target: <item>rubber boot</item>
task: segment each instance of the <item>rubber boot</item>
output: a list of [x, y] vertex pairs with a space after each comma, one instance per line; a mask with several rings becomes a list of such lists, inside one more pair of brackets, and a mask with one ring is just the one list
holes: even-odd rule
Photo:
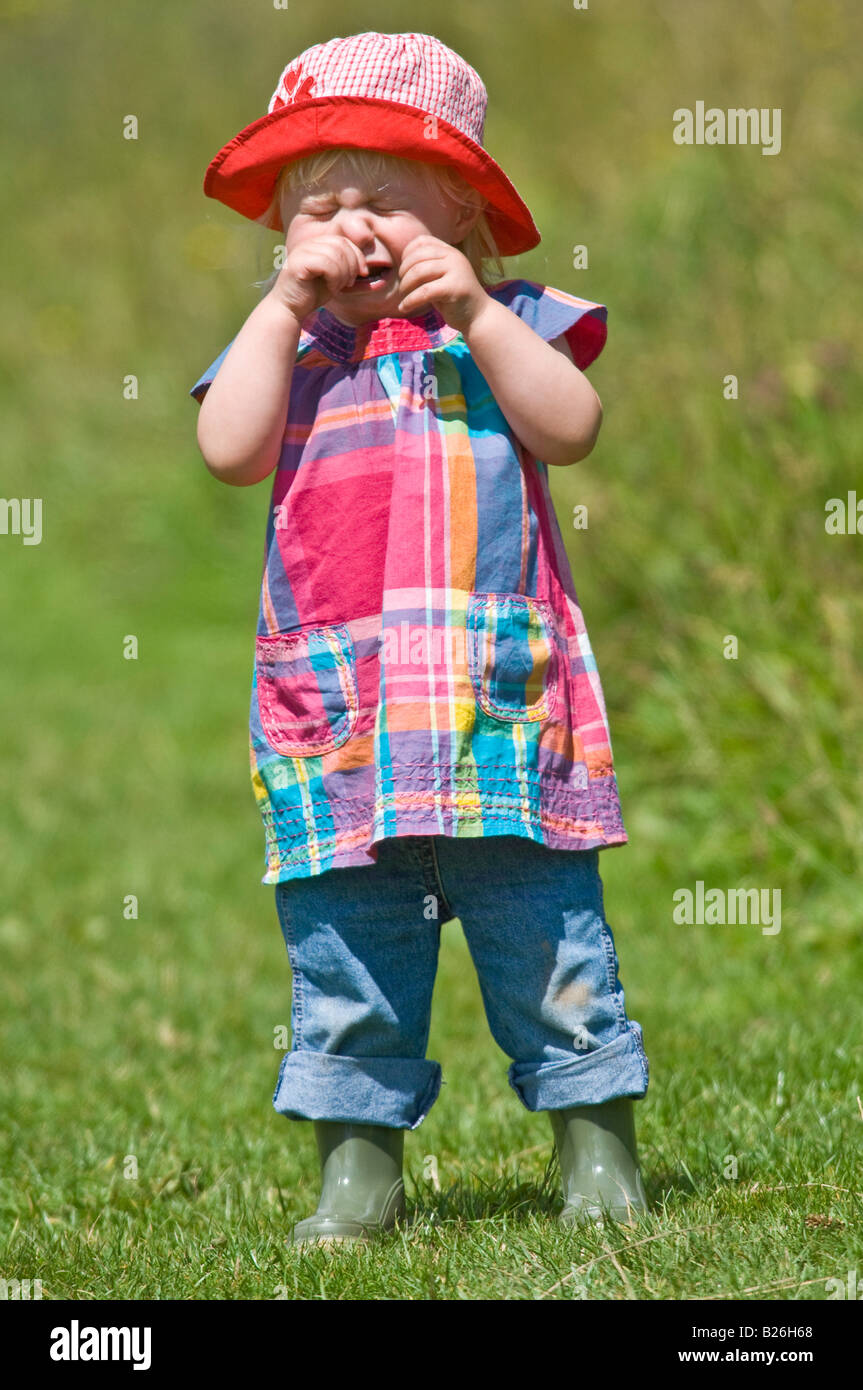
[[561, 1225], [570, 1226], [601, 1220], [604, 1212], [617, 1221], [633, 1226], [638, 1214], [649, 1210], [642, 1182], [637, 1153], [632, 1097], [621, 1097], [603, 1103], [549, 1111], [561, 1172], [565, 1205], [558, 1218]]
[[405, 1199], [402, 1175], [404, 1130], [375, 1125], [336, 1122], [314, 1121], [321, 1168], [322, 1190], [316, 1213], [293, 1226], [290, 1243], [363, 1241], [393, 1228], [395, 1221], [405, 1218]]

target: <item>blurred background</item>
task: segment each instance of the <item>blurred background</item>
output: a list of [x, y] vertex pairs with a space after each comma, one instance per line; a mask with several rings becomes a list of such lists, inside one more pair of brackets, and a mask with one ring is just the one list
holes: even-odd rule
[[[246, 718], [269, 483], [237, 490], [214, 481], [198, 453], [190, 388], [255, 306], [278, 239], [202, 195], [203, 170], [221, 145], [263, 112], [283, 66], [308, 45], [365, 29], [431, 31], [477, 67], [490, 93], [485, 142], [533, 211], [543, 242], [505, 270], [608, 305], [608, 345], [589, 373], [606, 413], [597, 449], [580, 465], [550, 470], [551, 485], [605, 691], [629, 845], [600, 856], [629, 1015], [643, 1025], [652, 1083], [637, 1113], [650, 1198], [691, 1226], [693, 1204], [737, 1222], [742, 1181], [828, 1185], [859, 1144], [863, 535], [826, 532], [827, 500], [863, 492], [860, 345], [863, 12], [852, 0], [594, 0], [584, 12], [561, 0], [486, 3], [295, 0], [284, 6], [189, 0], [181, 6], [3, 0], [0, 381], [3, 497], [44, 499], [41, 544], [1, 534], [0, 813], [4, 888], [0, 909], [6, 1150], [0, 1208], [9, 1271], [39, 1273], [59, 1297], [261, 1297], [255, 1264], [194, 1262], [219, 1220], [228, 1244], [308, 1212], [315, 1178], [311, 1126], [290, 1125], [269, 1107], [279, 1061], [272, 1030], [290, 1020], [290, 980], [248, 774]], [[412, 1147], [413, 1197], [457, 1218], [509, 1213], [513, 1153], [525, 1151], [518, 1173], [539, 1185], [551, 1150], [543, 1116], [528, 1115], [505, 1083], [507, 1060], [490, 1037], [460, 927], [445, 928], [430, 1052], [449, 1083]], [[821, 1195], [819, 1230], [799, 1219], [768, 1260], [756, 1240], [733, 1269], [706, 1235], [702, 1274], [654, 1267], [648, 1298], [739, 1279], [784, 1288], [807, 1281], [812, 1242], [851, 1238]], [[782, 930], [674, 924], [672, 894], [696, 884], [781, 890]], [[672, 112], [696, 105], [781, 109], [781, 151], [674, 143]], [[511, 1296], [521, 1274], [498, 1255], [492, 1271], [463, 1231], [467, 1296]], [[414, 1286], [403, 1269], [384, 1296], [458, 1296], [438, 1272]], [[501, 1184], [498, 1205], [478, 1206], [476, 1176]], [[722, 1180], [725, 1155], [739, 1158], [738, 1186]], [[572, 527], [574, 505], [588, 505], [588, 530]], [[584, 244], [589, 268], [573, 268], [573, 247]], [[122, 659], [127, 636], [138, 638], [138, 660]], [[722, 394], [729, 373], [739, 378], [738, 400]], [[138, 399], [123, 398], [128, 374], [138, 378]], [[181, 1230], [194, 1257], [177, 1260]]]

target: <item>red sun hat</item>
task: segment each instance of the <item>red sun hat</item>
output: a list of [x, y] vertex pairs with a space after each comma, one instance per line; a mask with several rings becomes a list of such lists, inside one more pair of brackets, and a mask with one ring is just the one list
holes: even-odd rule
[[[204, 176], [203, 192], [252, 220], [262, 219], [271, 203], [277, 178], [284, 165], [336, 146], [367, 149], [454, 168], [489, 201], [484, 211], [502, 256], [516, 255], [534, 248], [542, 240], [530, 212], [507, 176], [482, 146], [488, 92], [477, 72], [455, 52], [432, 35], [420, 33], [385, 34], [371, 31], [329, 40], [306, 49], [284, 68], [265, 115], [241, 130], [211, 161]], [[277, 208], [266, 225], [273, 230], [285, 231]]]

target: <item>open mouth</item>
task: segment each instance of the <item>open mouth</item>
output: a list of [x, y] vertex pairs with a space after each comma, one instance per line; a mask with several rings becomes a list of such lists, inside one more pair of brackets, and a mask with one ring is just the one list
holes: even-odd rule
[[389, 283], [392, 275], [393, 267], [382, 263], [369, 263], [366, 274], [357, 276], [353, 282], [346, 288], [348, 292], [380, 289]]

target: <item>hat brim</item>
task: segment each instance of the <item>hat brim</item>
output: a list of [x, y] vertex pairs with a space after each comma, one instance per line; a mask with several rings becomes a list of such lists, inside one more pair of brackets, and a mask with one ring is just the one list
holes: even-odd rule
[[[484, 211], [502, 256], [518, 255], [537, 246], [542, 238], [527, 207], [506, 175], [485, 150], [450, 123], [407, 105], [378, 98], [330, 97], [305, 99], [272, 111], [244, 128], [214, 156], [204, 175], [203, 192], [250, 219], [258, 221], [269, 208], [280, 169], [286, 164], [329, 148], [341, 147], [380, 150], [396, 156], [455, 167], [489, 202]], [[267, 226], [284, 232], [277, 208]]]

